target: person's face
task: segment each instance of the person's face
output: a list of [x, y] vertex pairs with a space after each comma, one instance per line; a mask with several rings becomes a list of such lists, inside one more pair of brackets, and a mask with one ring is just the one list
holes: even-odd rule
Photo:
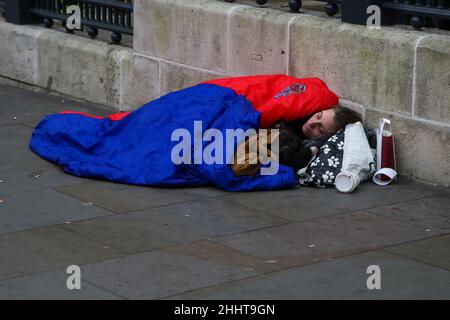
[[335, 113], [334, 109], [329, 109], [322, 111], [318, 112], [315, 114], [303, 125], [302, 130], [305, 136], [311, 139], [320, 139], [328, 134], [335, 133], [336, 129], [336, 125], [334, 119]]

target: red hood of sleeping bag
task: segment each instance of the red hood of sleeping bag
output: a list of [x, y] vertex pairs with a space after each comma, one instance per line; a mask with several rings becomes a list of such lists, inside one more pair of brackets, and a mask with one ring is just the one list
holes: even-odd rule
[[268, 128], [281, 119], [286, 121], [290, 121], [307, 117], [317, 112], [336, 106], [338, 103], [338, 98], [336, 94], [328, 89], [327, 85], [319, 78], [297, 78], [285, 75], [261, 75], [257, 76], [238, 77], [218, 79], [205, 82], [203, 83], [214, 84], [232, 89], [239, 95], [243, 95], [251, 102], [255, 109], [261, 113], [261, 117], [260, 128]]

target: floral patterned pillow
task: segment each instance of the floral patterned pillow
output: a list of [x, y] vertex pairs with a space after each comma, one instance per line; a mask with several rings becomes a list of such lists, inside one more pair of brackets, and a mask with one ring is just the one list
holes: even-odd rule
[[345, 135], [345, 130], [340, 130], [340, 131], [328, 139], [326, 143], [321, 147], [315, 159], [311, 161], [307, 167], [299, 172], [300, 178], [300, 184], [304, 186], [325, 187], [334, 187], [335, 177], [340, 172], [342, 167], [343, 151]]

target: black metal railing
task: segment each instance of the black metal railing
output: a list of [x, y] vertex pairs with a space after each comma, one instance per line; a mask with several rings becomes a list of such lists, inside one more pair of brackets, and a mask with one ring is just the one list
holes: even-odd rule
[[4, 0], [0, 0], [0, 15], [4, 16], [5, 14], [5, 5]]
[[383, 1], [382, 7], [385, 14], [397, 23], [402, 23], [411, 24], [414, 28], [419, 29], [424, 26], [429, 27], [433, 27], [445, 29], [450, 29], [450, 0], [395, 0], [393, 1]]
[[[367, 9], [369, 5], [378, 5], [381, 10], [381, 20], [383, 25], [402, 24], [409, 24], [418, 29], [424, 27], [432, 27], [450, 30], [450, 0], [315, 0], [317, 1], [326, 2], [324, 9], [329, 16], [334, 16], [341, 10], [342, 21], [358, 24], [365, 24], [368, 18]], [[299, 12], [302, 7], [302, 0], [289, 0], [288, 5], [292, 12]], [[257, 4], [262, 5], [266, 4], [269, 0], [254, 0]], [[224, 0], [227, 2], [233, 2], [236, 0]]]
[[[340, 1], [342, 0], [315, 0], [317, 1], [326, 2], [326, 4], [324, 8], [326, 13], [330, 16], [334, 16], [338, 11], [338, 3], [342, 2]], [[302, 7], [304, 1], [300, 0], [289, 0], [288, 5], [291, 11], [295, 12], [299, 12]], [[264, 5], [269, 1], [267, 0], [255, 0], [256, 3], [260, 5]], [[225, 2], [234, 2], [237, 0], [225, 0]]]
[[[43, 22], [46, 27], [51, 27], [54, 19], [59, 20], [64, 24], [69, 16], [66, 11], [69, 6], [76, 5], [80, 8], [81, 18], [81, 25], [86, 29], [89, 36], [94, 37], [98, 35], [99, 29], [112, 31], [111, 40], [115, 43], [120, 43], [123, 34], [133, 35], [133, 3], [129, 0], [35, 0], [35, 4], [30, 10], [30, 14], [43, 18]], [[68, 32], [73, 31], [65, 27]]]
[[38, 21], [43, 23], [46, 27], [51, 28], [54, 24], [55, 20], [61, 21], [65, 27], [67, 32], [74, 32], [73, 28], [66, 25], [68, 20], [75, 12], [68, 12], [68, 8], [74, 5], [79, 8], [81, 30], [87, 31], [88, 35], [94, 39], [99, 33], [99, 30], [103, 30], [112, 31], [111, 40], [117, 44], [121, 42], [123, 34], [133, 35], [133, 0], [4, 0], [6, 4], [6, 17], [7, 21], [19, 24], [30, 23]]

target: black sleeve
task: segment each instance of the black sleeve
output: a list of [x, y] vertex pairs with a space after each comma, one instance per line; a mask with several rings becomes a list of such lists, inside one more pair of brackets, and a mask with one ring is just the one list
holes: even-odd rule
[[302, 148], [302, 149], [296, 152], [289, 156], [289, 158], [282, 162], [286, 165], [292, 167], [297, 171], [302, 168], [306, 167], [311, 160], [313, 156], [312, 152], [310, 148]]

